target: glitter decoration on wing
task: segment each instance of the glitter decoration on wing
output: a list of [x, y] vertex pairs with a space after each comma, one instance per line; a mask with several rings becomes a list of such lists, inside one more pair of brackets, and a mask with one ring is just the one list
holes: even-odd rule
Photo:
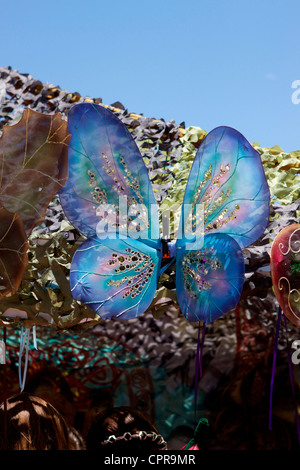
[[137, 240], [128, 239], [124, 240], [87, 240], [77, 249], [71, 263], [70, 280], [72, 294], [75, 299], [86, 304], [104, 319], [109, 319], [113, 317], [127, 320], [138, 316], [146, 310], [152, 301], [157, 285], [161, 259], [158, 251]]
[[[180, 226], [183, 234], [186, 226], [192, 226], [189, 222], [198, 205], [202, 205], [204, 214], [203, 227], [203, 233], [224, 233], [234, 238], [243, 249], [256, 241], [264, 231], [268, 222], [270, 194], [268, 185], [259, 153], [254, 149], [241, 133], [234, 129], [223, 126], [211, 131], [202, 142], [198, 150], [191, 169], [185, 192]], [[177, 241], [177, 246], [184, 246], [189, 240], [183, 237]], [[185, 205], [189, 210], [184, 211]]]
[[235, 307], [239, 301], [244, 281], [244, 261], [242, 249], [256, 241], [263, 233], [268, 222], [270, 194], [260, 156], [241, 133], [229, 127], [218, 127], [210, 132], [201, 143], [192, 166], [185, 192], [178, 237], [176, 243], [176, 284], [179, 303], [181, 310], [188, 320], [209, 323]]
[[231, 237], [225, 234], [209, 234], [204, 237], [204, 244], [201, 250], [186, 250], [183, 248], [177, 252], [177, 261], [176, 280], [177, 298], [183, 314], [188, 320], [194, 322], [202, 320], [206, 325], [235, 307], [240, 297], [242, 291], [244, 280], [244, 259], [242, 251], [236, 241]]
[[91, 103], [80, 103], [75, 105], [70, 109], [68, 117], [68, 127], [71, 137], [69, 148], [69, 177], [67, 183], [60, 192], [60, 200], [64, 211], [71, 224], [79, 230], [85, 237], [92, 238], [99, 235], [101, 229], [104, 237], [106, 229], [104, 225], [99, 225], [107, 211], [107, 207], [111, 209], [109, 229], [113, 230], [117, 235], [121, 232], [135, 239], [141, 238], [147, 244], [151, 237], [150, 245], [160, 245], [160, 235], [157, 205], [147, 170], [139, 150], [133, 138], [127, 128], [117, 116], [108, 109], [103, 106]]
[[71, 107], [68, 118], [71, 137], [69, 151], [69, 178], [65, 186], [60, 192], [60, 200], [64, 211], [71, 224], [87, 238], [76, 251], [71, 263], [70, 276], [70, 286], [73, 297], [92, 308], [102, 319], [118, 318], [126, 320], [141, 315], [151, 303], [156, 290], [161, 265], [161, 241], [157, 206], [148, 173], [142, 157], [131, 135], [121, 120], [105, 107], [89, 103], [81, 103]]

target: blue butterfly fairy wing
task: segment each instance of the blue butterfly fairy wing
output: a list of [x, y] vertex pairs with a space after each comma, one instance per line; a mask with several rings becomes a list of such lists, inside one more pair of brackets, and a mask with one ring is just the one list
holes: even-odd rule
[[177, 246], [184, 245], [188, 242], [209, 233], [224, 233], [234, 238], [242, 248], [248, 246], [257, 240], [265, 230], [269, 217], [269, 207], [270, 195], [268, 185], [259, 153], [255, 150], [241, 133], [229, 127], [223, 126], [215, 129], [206, 136], [198, 150], [193, 163], [185, 192], [180, 228], [180, 235], [177, 239]]
[[68, 129], [71, 135], [68, 154], [69, 166], [69, 177], [64, 187], [60, 192], [60, 200], [66, 216], [72, 225], [88, 238], [98, 237], [103, 238], [108, 233], [131, 238], [140, 239], [152, 245], [159, 245], [160, 235], [158, 213], [157, 206], [145, 164], [138, 148], [128, 129], [116, 115], [103, 106], [91, 103], [78, 103], [71, 108], [68, 115]]
[[244, 260], [242, 249], [256, 241], [264, 231], [268, 222], [270, 194], [260, 156], [241, 133], [229, 127], [218, 127], [209, 133], [200, 146], [193, 163], [185, 192], [180, 224], [176, 245], [177, 254], [176, 263], [176, 285], [179, 305], [184, 315], [191, 321], [201, 320], [207, 323], [214, 320], [236, 306], [242, 291], [244, 279]]
[[70, 285], [73, 297], [92, 308], [102, 319], [119, 318], [125, 320], [137, 317], [146, 311], [153, 299], [158, 281], [161, 258], [160, 251], [145, 244], [138, 240], [128, 238], [126, 239], [85, 240], [76, 251], [71, 263], [70, 276]]
[[182, 313], [189, 321], [194, 322], [202, 320], [205, 323], [210, 323], [236, 306], [242, 291], [244, 280], [244, 259], [242, 251], [236, 241], [231, 237], [225, 234], [210, 234], [205, 236], [202, 248], [199, 250], [191, 250], [183, 248], [177, 251], [176, 283], [177, 297]]

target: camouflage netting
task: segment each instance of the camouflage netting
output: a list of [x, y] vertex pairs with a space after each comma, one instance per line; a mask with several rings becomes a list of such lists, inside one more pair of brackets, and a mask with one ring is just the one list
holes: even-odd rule
[[[71, 260], [78, 243], [82, 241], [79, 234], [66, 220], [57, 196], [49, 204], [44, 223], [35, 228], [29, 239], [29, 263], [21, 284], [16, 294], [7, 296], [0, 301], [1, 317], [0, 321], [2, 325], [21, 324], [26, 327], [34, 325], [47, 325], [59, 330], [83, 330], [101, 321], [89, 308], [74, 300], [71, 295], [68, 280], [68, 274]], [[277, 309], [277, 303], [272, 292], [269, 265], [269, 254], [272, 241], [276, 235], [284, 226], [298, 221], [300, 208], [299, 191], [299, 162], [300, 150], [287, 155], [280, 147], [262, 148], [255, 142], [255, 147], [261, 155], [272, 196], [272, 204], [270, 210], [270, 222], [262, 237], [252, 246], [244, 250], [246, 265], [246, 279], [240, 305], [251, 315], [258, 315], [263, 308], [274, 313]], [[107, 107], [117, 114], [131, 132], [139, 147], [144, 158], [160, 209], [160, 215], [174, 204], [181, 204], [187, 179], [195, 153], [207, 132], [197, 127], [184, 128], [184, 122], [179, 125], [172, 120], [167, 122], [130, 113], [118, 102]], [[14, 69], [1, 67], [0, 72], [1, 85], [0, 94], [1, 104], [0, 127], [17, 122], [26, 107], [42, 113], [52, 114], [60, 112], [65, 119], [69, 108], [75, 103], [86, 101], [100, 104], [103, 100], [83, 97], [78, 93], [70, 93], [48, 83], [44, 84], [27, 74], [20, 74]], [[161, 278], [154, 300], [149, 310], [157, 318], [171, 307], [180, 315], [176, 302], [174, 265]], [[10, 309], [26, 312], [27, 315], [9, 316]], [[54, 284], [60, 287], [55, 289], [50, 288]], [[171, 183], [176, 179], [176, 185]]]
[[[80, 234], [67, 222], [56, 195], [49, 205], [43, 223], [35, 228], [29, 237], [29, 263], [17, 292], [0, 299], [0, 325], [8, 328], [7, 342], [10, 349], [8, 387], [10, 394], [18, 389], [17, 370], [20, 327], [37, 326], [38, 350], [32, 352], [28, 372], [30, 376], [40, 368], [55, 366], [67, 380], [76, 397], [75, 402], [80, 415], [88, 411], [95, 390], [88, 385], [94, 381], [97, 390], [105, 385], [105, 378], [114, 384], [115, 379], [108, 371], [117, 371], [131, 390], [126, 392], [132, 405], [157, 421], [158, 428], [166, 437], [177, 424], [192, 424], [194, 415], [193, 402], [198, 325], [187, 322], [180, 312], [176, 300], [174, 264], [162, 275], [154, 300], [148, 311], [136, 319], [125, 321], [116, 320], [102, 321], [89, 308], [74, 300], [70, 292], [68, 277], [72, 256], [81, 240]], [[282, 330], [279, 335], [277, 366], [280, 370], [277, 392], [274, 397], [274, 431], [271, 437], [267, 430], [269, 389], [278, 305], [272, 289], [269, 264], [269, 255], [272, 242], [276, 235], [283, 227], [299, 221], [300, 206], [299, 191], [300, 150], [287, 154], [280, 147], [262, 148], [256, 143], [252, 143], [261, 155], [272, 197], [269, 224], [261, 238], [253, 245], [244, 250], [246, 273], [243, 293], [237, 308], [207, 326], [203, 351], [203, 368], [205, 372], [200, 382], [198, 402], [198, 411], [214, 425], [216, 432], [216, 448], [241, 449], [292, 448], [295, 440], [294, 403], [290, 393], [286, 352], [287, 338]], [[160, 209], [160, 213], [182, 203], [185, 186], [195, 153], [207, 131], [196, 127], [185, 128], [184, 123], [167, 122], [130, 113], [119, 102], [109, 106], [128, 127], [136, 141], [144, 158]], [[75, 103], [86, 101], [102, 104], [102, 100], [64, 91], [57, 86], [41, 82], [26, 74], [2, 67], [0, 71], [0, 127], [16, 123], [27, 106], [38, 112], [52, 114], [60, 112], [65, 119], [69, 108]], [[297, 328], [288, 321], [288, 337], [290, 342], [300, 337]], [[294, 367], [295, 383], [300, 390], [299, 368]], [[137, 364], [132, 363], [124, 345], [132, 351]], [[112, 352], [116, 356], [119, 349], [120, 354], [110, 366]], [[130, 375], [127, 369], [130, 364], [137, 368]]]

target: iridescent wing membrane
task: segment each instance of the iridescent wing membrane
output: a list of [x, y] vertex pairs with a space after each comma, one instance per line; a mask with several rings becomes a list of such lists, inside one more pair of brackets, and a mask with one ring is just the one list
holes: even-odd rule
[[69, 147], [69, 179], [60, 193], [60, 200], [65, 213], [72, 225], [87, 238], [77, 250], [71, 264], [70, 283], [74, 298], [88, 305], [103, 318], [119, 317], [123, 319], [133, 318], [144, 312], [152, 301], [156, 288], [159, 274], [161, 254], [158, 212], [153, 192], [146, 168], [141, 155], [131, 135], [123, 123], [111, 112], [103, 106], [86, 103], [72, 106], [68, 117], [71, 136]]
[[[70, 280], [73, 296], [91, 307], [103, 318], [119, 317], [124, 319], [134, 318], [145, 311], [153, 299], [161, 269], [162, 249], [157, 208], [150, 181], [141, 155], [131, 135], [121, 121], [107, 109], [98, 105], [83, 103], [72, 107], [69, 114], [69, 131], [71, 135], [69, 150], [69, 179], [59, 194], [63, 208], [70, 221], [87, 239], [77, 250], [71, 265]], [[220, 127], [208, 134], [197, 152], [186, 187], [180, 228], [176, 244], [176, 280], [178, 301], [183, 314], [191, 321], [203, 320], [208, 323], [235, 306], [239, 299], [244, 281], [244, 264], [242, 248], [254, 242], [264, 230], [268, 220], [269, 202], [269, 191], [259, 155], [239, 132], [227, 127]], [[128, 212], [123, 207], [126, 200]]]
[[[71, 137], [69, 148], [69, 179], [60, 193], [60, 199], [67, 217], [82, 234], [89, 238], [96, 236], [107, 238], [109, 231], [113, 239], [114, 234], [123, 233], [127, 236], [127, 228], [131, 237], [144, 239], [146, 243], [150, 243], [150, 233], [152, 244], [156, 245], [160, 237], [156, 202], [146, 168], [140, 153], [131, 135], [124, 124], [111, 112], [103, 106], [87, 103], [72, 106], [68, 116], [68, 127]], [[124, 207], [124, 214], [118, 214], [123, 203], [127, 204], [128, 213]], [[150, 218], [154, 222], [152, 228], [150, 224]], [[152, 218], [148, 216], [153, 211]]]
[[218, 127], [208, 134], [199, 148], [192, 166], [184, 197], [179, 234], [177, 241], [176, 280], [178, 302], [183, 313], [189, 321], [202, 321], [209, 323], [236, 306], [241, 294], [244, 280], [244, 260], [242, 249], [257, 240], [265, 229], [268, 222], [270, 194], [260, 156], [239, 132], [229, 127]]

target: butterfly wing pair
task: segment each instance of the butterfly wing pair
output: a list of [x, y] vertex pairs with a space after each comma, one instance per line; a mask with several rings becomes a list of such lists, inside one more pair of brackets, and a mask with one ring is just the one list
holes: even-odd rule
[[[68, 118], [71, 137], [69, 148], [69, 177], [64, 187], [60, 190], [60, 199], [65, 214], [71, 223], [86, 239], [77, 250], [72, 261], [70, 273], [70, 284], [74, 298], [88, 305], [105, 320], [114, 317], [125, 319], [135, 318], [147, 310], [153, 299], [161, 271], [163, 247], [159, 225], [158, 208], [145, 164], [138, 148], [129, 131], [116, 115], [103, 106], [89, 103], [82, 103], [71, 107]], [[244, 260], [242, 249], [255, 241], [264, 232], [269, 216], [269, 189], [259, 155], [239, 132], [229, 127], [218, 127], [208, 134], [197, 151], [186, 187], [177, 238], [172, 247], [176, 261], [176, 288], [179, 306], [182, 312], [189, 321], [203, 320], [207, 324], [235, 307], [240, 297], [244, 280]]]

